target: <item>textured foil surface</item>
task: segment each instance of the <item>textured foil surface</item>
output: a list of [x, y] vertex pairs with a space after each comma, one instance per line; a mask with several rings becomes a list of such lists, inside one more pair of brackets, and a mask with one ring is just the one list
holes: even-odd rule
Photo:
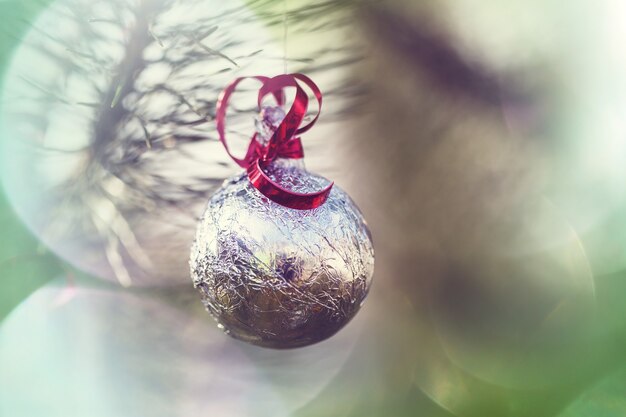
[[[346, 193], [336, 186], [332, 190], [327, 201], [320, 207], [310, 210], [289, 209], [269, 200], [252, 186], [246, 174], [242, 173], [227, 180], [211, 199], [198, 228], [190, 259], [190, 267], [194, 285], [201, 293], [203, 303], [227, 334], [250, 343], [271, 348], [291, 348], [305, 346], [324, 340], [339, 331], [358, 311], [370, 288], [374, 266], [374, 251], [369, 230], [359, 210]], [[301, 160], [276, 160], [267, 169], [267, 174], [285, 188], [298, 192], [314, 192], [328, 185], [330, 181], [304, 170]]]

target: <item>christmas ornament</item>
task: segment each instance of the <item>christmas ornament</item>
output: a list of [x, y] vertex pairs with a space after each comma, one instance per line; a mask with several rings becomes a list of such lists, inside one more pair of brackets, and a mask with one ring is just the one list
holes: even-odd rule
[[[300, 82], [312, 89], [321, 111], [322, 94], [313, 81], [301, 73], [273, 77], [251, 77], [263, 83], [258, 95], [259, 115], [256, 122], [257, 132], [252, 138], [245, 157], [240, 159], [231, 154], [225, 136], [225, 121], [228, 102], [239, 83], [247, 77], [237, 79], [225, 89], [218, 101], [216, 115], [218, 135], [228, 153], [246, 172], [228, 179], [210, 200], [198, 228], [190, 259], [191, 275], [207, 309], [227, 334], [256, 345], [274, 348], [291, 348], [309, 345], [331, 337], [355, 316], [365, 298], [371, 285], [374, 263], [374, 253], [370, 233], [358, 208], [346, 193], [324, 178], [306, 171], [303, 162], [303, 151], [299, 135], [309, 130], [318, 119], [319, 113], [305, 126], [301, 126], [307, 112], [309, 99]], [[295, 98], [288, 112], [284, 111], [286, 88], [295, 88]], [[264, 106], [264, 99], [272, 95], [279, 106]]]

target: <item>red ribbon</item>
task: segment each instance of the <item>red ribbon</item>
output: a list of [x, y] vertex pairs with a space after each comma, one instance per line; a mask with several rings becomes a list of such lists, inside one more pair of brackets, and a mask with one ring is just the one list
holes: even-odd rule
[[[299, 135], [308, 131], [318, 120], [322, 104], [322, 94], [317, 85], [309, 78], [302, 74], [284, 74], [272, 78], [260, 76], [238, 78], [226, 87], [219, 97], [216, 108], [216, 119], [219, 138], [231, 158], [240, 166], [247, 169], [248, 177], [254, 187], [271, 200], [288, 208], [304, 210], [316, 208], [320, 206], [326, 201], [334, 183], [319, 192], [311, 193], [297, 193], [284, 188], [275, 182], [262, 169], [277, 158], [300, 159], [304, 157], [303, 147]], [[256, 132], [252, 137], [244, 159], [240, 159], [233, 155], [228, 146], [225, 136], [225, 121], [229, 101], [240, 82], [249, 78], [255, 79], [263, 83], [258, 93], [258, 105], [260, 110], [263, 101], [267, 96], [272, 95], [281, 107], [285, 102], [284, 88], [294, 87], [296, 91], [294, 101], [290, 109], [270, 139], [267, 145], [261, 145], [256, 139]], [[309, 99], [307, 94], [297, 81], [302, 82], [311, 89], [318, 103], [318, 112], [314, 119], [306, 125], [301, 126], [308, 108]]]

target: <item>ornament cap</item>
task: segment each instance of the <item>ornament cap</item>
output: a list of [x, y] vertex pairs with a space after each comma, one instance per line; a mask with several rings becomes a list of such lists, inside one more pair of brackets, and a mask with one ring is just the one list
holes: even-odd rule
[[[319, 118], [322, 105], [322, 94], [318, 86], [308, 77], [302, 74], [283, 74], [272, 78], [261, 76], [236, 78], [220, 95], [217, 103], [216, 118], [219, 137], [228, 154], [239, 165], [247, 170], [249, 179], [256, 189], [271, 200], [286, 207], [303, 210], [317, 208], [325, 202], [334, 184], [316, 193], [303, 194], [287, 190], [276, 183], [264, 173], [262, 167], [277, 158], [300, 159], [305, 157], [299, 135], [310, 130]], [[263, 83], [258, 93], [258, 104], [260, 112], [256, 125], [258, 130], [252, 137], [245, 159], [236, 158], [230, 151], [225, 137], [225, 123], [227, 107], [231, 96], [240, 82], [248, 78], [253, 78]], [[301, 127], [308, 109], [309, 97], [299, 83], [303, 83], [311, 89], [318, 103], [318, 112], [311, 122]], [[285, 102], [284, 88], [293, 87], [297, 90], [292, 106], [285, 115], [282, 107]], [[278, 106], [263, 106], [263, 100], [270, 95], [274, 97]]]

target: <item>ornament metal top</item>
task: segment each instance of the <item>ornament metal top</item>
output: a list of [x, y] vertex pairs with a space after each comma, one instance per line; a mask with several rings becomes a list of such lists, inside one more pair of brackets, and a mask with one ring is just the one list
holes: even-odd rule
[[[291, 74], [274, 77], [252, 77], [262, 82], [258, 100], [260, 112], [256, 122], [257, 130], [243, 159], [238, 159], [230, 153], [225, 137], [226, 111], [230, 97], [243, 78], [237, 79], [225, 89], [218, 101], [216, 114], [218, 134], [228, 153], [246, 172], [228, 179], [210, 200], [198, 228], [190, 259], [190, 267], [194, 285], [200, 292], [206, 308], [229, 335], [256, 345], [274, 348], [292, 348], [305, 346], [324, 340], [339, 331], [357, 313], [371, 286], [374, 264], [374, 252], [370, 233], [360, 212], [348, 195], [325, 178], [308, 172], [304, 168], [302, 146], [298, 135], [310, 129], [319, 117], [319, 112], [308, 125], [300, 127], [308, 109], [308, 96], [298, 82], [303, 83], [312, 90], [321, 110], [322, 94], [314, 82], [302, 74]], [[294, 102], [286, 114], [282, 107], [286, 103], [284, 90], [292, 86], [296, 91]], [[271, 94], [279, 106], [262, 107], [263, 99]]]

